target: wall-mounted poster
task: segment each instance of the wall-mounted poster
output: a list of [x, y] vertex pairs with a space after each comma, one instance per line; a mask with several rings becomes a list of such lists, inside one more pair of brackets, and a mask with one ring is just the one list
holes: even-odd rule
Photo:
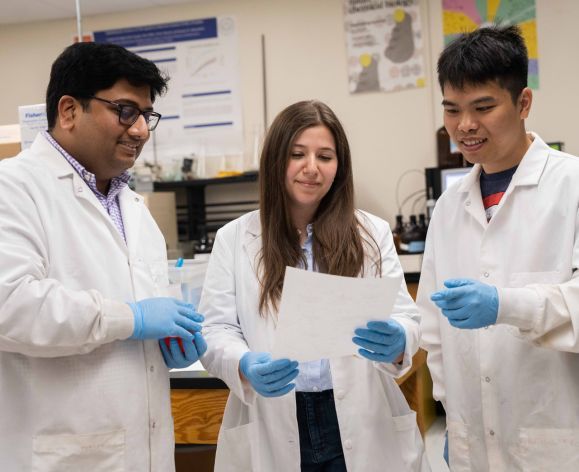
[[348, 59], [348, 67], [349, 89], [351, 93], [372, 92], [388, 92], [425, 86], [425, 80], [423, 40], [418, 0], [344, 0], [345, 27]]
[[218, 156], [243, 153], [243, 143], [241, 103], [239, 86], [237, 30], [233, 17], [212, 17], [203, 19], [94, 32], [94, 41], [113, 43], [124, 47], [156, 63], [158, 67], [170, 76], [168, 93], [157, 100], [154, 108], [162, 114], [162, 118], [152, 138], [154, 145], [145, 147], [141, 160], [151, 160], [151, 153], [155, 153], [154, 160], [162, 165], [168, 165], [172, 162], [179, 163], [183, 157], [193, 154], [207, 156]]
[[537, 36], [535, 0], [443, 0], [443, 28], [445, 45], [452, 41], [458, 34], [472, 31], [479, 27], [493, 24], [508, 25], [516, 24], [520, 27], [528, 50], [529, 58], [529, 68], [528, 83], [531, 88], [539, 89], [539, 74]]

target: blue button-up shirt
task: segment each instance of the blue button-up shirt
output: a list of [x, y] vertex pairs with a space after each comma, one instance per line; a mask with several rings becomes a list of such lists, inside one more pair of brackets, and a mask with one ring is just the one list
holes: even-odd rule
[[129, 172], [125, 171], [120, 175], [111, 179], [110, 187], [107, 195], [102, 194], [98, 189], [96, 185], [96, 176], [85, 169], [81, 164], [62, 148], [58, 142], [46, 131], [42, 131], [43, 135], [61, 154], [70, 164], [86, 183], [110, 216], [115, 226], [125, 241], [126, 239], [120, 206], [118, 196], [121, 190], [127, 185], [130, 178]]
[[[331, 389], [333, 388], [329, 359], [321, 359], [319, 360], [299, 363], [299, 374], [295, 381], [297, 391], [308, 392], [316, 392]], [[307, 233], [307, 237], [302, 249], [306, 258], [307, 264], [307, 270], [312, 271], [317, 271], [313, 263], [313, 253], [312, 249], [313, 231], [312, 225], [310, 224], [306, 227]]]

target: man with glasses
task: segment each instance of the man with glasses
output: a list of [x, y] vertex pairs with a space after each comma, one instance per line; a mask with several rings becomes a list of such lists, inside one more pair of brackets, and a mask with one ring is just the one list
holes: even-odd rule
[[[69, 47], [54, 61], [46, 96], [48, 130], [38, 135], [31, 148], [0, 164], [0, 348], [0, 462], [2, 470], [91, 471], [133, 470], [166, 472], [174, 470], [174, 446], [167, 367], [184, 367], [196, 361], [206, 350], [200, 324], [203, 319], [191, 305], [163, 296], [168, 283], [165, 240], [139, 195], [127, 188], [128, 174], [162, 115], [153, 110], [154, 99], [165, 91], [167, 80], [153, 63], [115, 45], [82, 43]], [[160, 339], [172, 337], [168, 347]], [[176, 338], [183, 338], [182, 351]]]

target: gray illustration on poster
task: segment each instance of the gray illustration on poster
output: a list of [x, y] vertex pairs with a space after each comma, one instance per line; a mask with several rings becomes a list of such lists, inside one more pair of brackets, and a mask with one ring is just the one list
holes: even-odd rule
[[380, 83], [378, 71], [378, 64], [379, 58], [377, 54], [373, 54], [370, 63], [363, 68], [359, 75], [356, 86], [355, 92], [357, 93], [361, 92], [380, 91]]
[[414, 53], [414, 42], [412, 24], [412, 16], [405, 12], [401, 21], [396, 21], [390, 40], [384, 52], [385, 57], [394, 63], [402, 63], [410, 59]]

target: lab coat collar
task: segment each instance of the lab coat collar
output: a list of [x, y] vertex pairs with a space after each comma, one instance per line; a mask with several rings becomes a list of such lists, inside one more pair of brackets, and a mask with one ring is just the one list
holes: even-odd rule
[[458, 185], [457, 192], [468, 194], [464, 200], [465, 211], [471, 215], [484, 229], [488, 224], [484, 208], [479, 181], [479, 179], [482, 168], [479, 164], [475, 164], [470, 172], [463, 179]]
[[[145, 208], [144, 197], [136, 193], [126, 186], [120, 192], [118, 196], [120, 205], [127, 246], [130, 254], [136, 254], [138, 249], [138, 244], [141, 239], [141, 219]], [[116, 232], [118, 232], [115, 227]]]
[[[530, 146], [520, 162], [516, 171], [512, 178], [512, 183], [511, 188], [518, 186], [538, 185], [540, 179], [546, 165], [551, 148], [535, 133], [531, 132], [530, 134], [533, 140]], [[457, 188], [457, 192], [464, 193], [469, 193], [474, 186], [479, 186], [479, 178], [482, 168], [480, 164], [475, 164], [469, 174], [467, 174]]]
[[480, 173], [482, 168], [481, 168], [480, 164], [475, 164], [471, 170], [462, 180], [458, 185], [457, 192], [462, 193], [468, 193], [475, 185], [478, 186], [479, 184], [479, 179]]
[[51, 173], [60, 181], [64, 181], [64, 179], [71, 178], [72, 189], [76, 197], [87, 201], [106, 214], [106, 212], [92, 191], [63, 155], [39, 132], [31, 147], [31, 151], [36, 155], [41, 157], [42, 165], [46, 166]]
[[[550, 149], [537, 134], [531, 133], [533, 141], [531, 145], [521, 160], [503, 197], [498, 210], [493, 218], [495, 220], [501, 208], [517, 186], [529, 186], [538, 185], [540, 179], [546, 165]], [[483, 167], [479, 164], [475, 164], [471, 170], [458, 186], [457, 192], [467, 194], [465, 201], [465, 211], [473, 216], [473, 218], [483, 227], [487, 227], [489, 223], [486, 218], [480, 187], [480, 174]]]
[[247, 215], [248, 219], [243, 236], [243, 246], [247, 254], [252, 269], [257, 276], [258, 273], [258, 258], [262, 247], [261, 232], [261, 224], [259, 211], [254, 211]]
[[43, 162], [54, 174], [60, 180], [71, 176], [73, 191], [76, 197], [85, 201], [94, 207], [103, 217], [118, 241], [120, 246], [124, 248], [128, 246], [129, 251], [135, 251], [135, 246], [139, 240], [139, 225], [144, 206], [144, 198], [126, 187], [122, 189], [118, 196], [126, 239], [126, 244], [121, 235], [103, 206], [86, 183], [70, 164], [40, 132], [32, 143], [31, 150], [38, 155], [42, 156]]
[[523, 157], [512, 179], [512, 187], [521, 186], [529, 186], [538, 185], [546, 165], [551, 149], [536, 133], [531, 132], [530, 134], [533, 141], [531, 145]]
[[55, 147], [44, 137], [42, 133], [38, 133], [31, 146], [31, 150], [35, 155], [42, 156], [43, 163], [59, 178], [66, 177], [76, 173], [74, 169]]
[[259, 211], [253, 211], [248, 216], [248, 221], [246, 227], [246, 232], [248, 237], [252, 239], [261, 236], [261, 226], [260, 215]]

